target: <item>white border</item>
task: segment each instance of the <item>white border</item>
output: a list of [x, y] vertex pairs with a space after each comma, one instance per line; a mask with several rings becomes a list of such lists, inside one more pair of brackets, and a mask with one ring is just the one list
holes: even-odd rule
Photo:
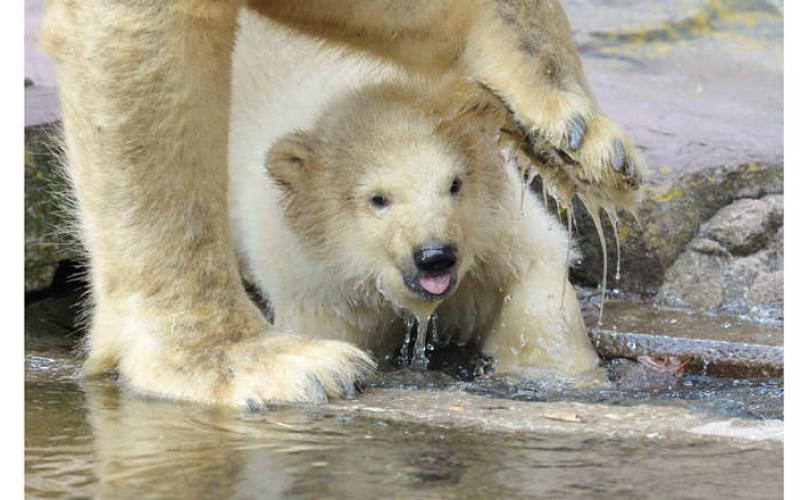
[[0, 209], [4, 242], [1, 246], [2, 278], [2, 343], [0, 364], [3, 400], [7, 402], [0, 413], [3, 445], [0, 453], [3, 461], [0, 467], [3, 498], [22, 498], [24, 494], [24, 303], [24, 133], [24, 1], [3, 2], [2, 27], [0, 31], [4, 70], [0, 92], [2, 99], [2, 129], [0, 133], [0, 150], [2, 154], [2, 181], [0, 185]]
[[792, 223], [798, 214], [798, 200], [794, 197], [798, 192], [798, 178], [797, 170], [800, 159], [798, 148], [798, 110], [800, 106], [796, 90], [799, 83], [797, 58], [798, 38], [796, 30], [798, 26], [798, 9], [797, 2], [785, 2], [784, 17], [784, 199], [784, 318], [784, 354], [785, 377], [784, 422], [784, 498], [800, 498], [800, 493], [797, 478], [791, 471], [798, 468], [797, 453], [798, 436], [797, 429], [798, 399], [795, 392], [798, 387], [798, 371], [795, 363], [800, 342], [795, 333], [799, 325], [797, 308], [800, 298], [798, 283], [792, 279], [797, 276], [798, 264], [790, 257], [799, 253], [797, 226]]

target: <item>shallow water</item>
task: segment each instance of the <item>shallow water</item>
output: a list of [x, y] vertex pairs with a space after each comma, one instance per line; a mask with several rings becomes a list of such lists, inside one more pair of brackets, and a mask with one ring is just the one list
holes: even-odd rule
[[67, 383], [29, 383], [26, 388], [26, 494], [32, 497], [59, 496], [159, 496], [177, 498], [216, 497], [373, 497], [395, 496], [478, 497], [492, 495], [559, 498], [595, 498], [602, 496], [777, 498], [782, 490], [782, 449], [738, 446], [711, 440], [620, 440], [609, 437], [559, 433], [519, 434], [482, 432], [329, 413], [324, 409], [278, 409], [262, 414], [248, 414], [146, 401], [118, 395], [110, 386], [83, 388]]
[[[259, 414], [144, 399], [120, 389], [113, 379], [80, 382], [76, 376], [77, 363], [65, 346], [40, 340], [28, 343], [25, 399], [26, 494], [30, 497], [78, 496], [200, 498], [343, 497], [482, 497], [486, 496], [566, 498], [639, 497], [697, 498], [701, 497], [776, 498], [782, 493], [782, 439], [748, 441], [691, 434], [699, 427], [717, 422], [720, 415], [747, 416], [748, 413], [686, 405], [684, 400], [668, 397], [659, 409], [656, 397], [617, 393], [609, 406], [607, 392], [556, 392], [506, 380], [460, 382], [440, 373], [405, 369], [384, 374], [380, 382], [353, 401], [313, 407], [275, 408]], [[728, 386], [725, 390], [708, 389], [714, 400], [742, 398]], [[761, 423], [757, 418], [736, 419], [735, 426]]]
[[[668, 306], [645, 301], [639, 301], [626, 298], [626, 300], [607, 300], [604, 307], [603, 328], [609, 330], [630, 333], [646, 333], [676, 337], [749, 343], [776, 346], [783, 346], [783, 322], [778, 320], [767, 320], [732, 314], [706, 312], [701, 310]], [[589, 311], [587, 325], [595, 325], [597, 313]], [[588, 302], [594, 303], [594, 310], [599, 299], [596, 293]]]

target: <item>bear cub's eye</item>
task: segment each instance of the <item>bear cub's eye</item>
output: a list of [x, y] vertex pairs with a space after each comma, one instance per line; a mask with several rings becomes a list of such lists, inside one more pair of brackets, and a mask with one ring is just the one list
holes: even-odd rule
[[461, 179], [457, 176], [452, 182], [450, 189], [450, 193], [451, 195], [455, 195], [459, 193], [461, 189], [462, 183]]
[[370, 203], [374, 209], [383, 209], [388, 207], [390, 203], [388, 199], [385, 195], [381, 194], [375, 194], [370, 197]]

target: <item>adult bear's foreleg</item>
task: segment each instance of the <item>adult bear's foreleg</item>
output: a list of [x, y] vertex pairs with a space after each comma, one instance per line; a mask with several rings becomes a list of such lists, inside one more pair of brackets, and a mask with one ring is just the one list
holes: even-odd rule
[[91, 263], [90, 275], [94, 308], [87, 344], [86, 374], [98, 373], [114, 366], [138, 390], [166, 397], [227, 404], [257, 404], [273, 400], [312, 401], [347, 394], [372, 363], [366, 355], [345, 343], [307, 341], [275, 333], [250, 301], [241, 283], [229, 237], [227, 206], [227, 138], [229, 119], [230, 73], [236, 6], [220, 1], [130, 2], [86, 0], [80, 2], [50, 1], [45, 14], [44, 43], [55, 62], [60, 91], [67, 159], [79, 206], [80, 229]]

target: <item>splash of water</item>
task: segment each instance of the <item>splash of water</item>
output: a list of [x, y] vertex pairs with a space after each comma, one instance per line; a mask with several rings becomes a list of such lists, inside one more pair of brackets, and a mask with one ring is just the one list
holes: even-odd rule
[[403, 365], [406, 365], [408, 362], [408, 357], [411, 338], [411, 334], [414, 328], [415, 324], [415, 319], [409, 315], [404, 317], [405, 329], [405, 334], [403, 343], [400, 351], [400, 355]]

